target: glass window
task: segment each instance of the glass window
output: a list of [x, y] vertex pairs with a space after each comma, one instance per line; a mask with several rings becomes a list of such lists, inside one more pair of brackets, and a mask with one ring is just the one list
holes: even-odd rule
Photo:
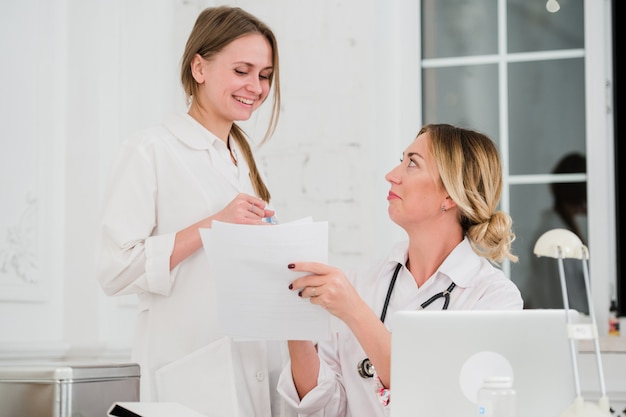
[[[512, 185], [510, 191], [510, 213], [513, 219], [516, 238], [513, 244], [514, 251], [520, 258], [520, 262], [511, 265], [511, 278], [518, 286], [522, 292], [526, 308], [564, 308], [557, 260], [550, 258], [538, 258], [534, 253], [534, 246], [541, 235], [550, 230], [557, 228], [564, 228], [577, 234], [583, 244], [588, 245], [587, 218], [587, 204], [586, 181], [577, 178], [583, 178], [586, 171], [586, 157], [577, 151], [565, 155], [557, 161], [553, 169], [554, 175], [551, 183]], [[583, 313], [588, 313], [582, 264], [580, 260], [565, 259], [564, 263], [567, 291], [569, 295], [569, 306]]]
[[491, 54], [497, 53], [497, 0], [423, 0], [422, 5], [423, 10], [422, 15], [422, 53], [424, 59]]
[[557, 50], [578, 49], [584, 47], [584, 2], [577, 0], [559, 0], [561, 7], [557, 13], [547, 13], [545, 0], [507, 0], [507, 26], [508, 52], [513, 53]]
[[497, 65], [469, 65], [463, 66], [426, 69], [423, 72], [423, 96], [424, 122], [429, 123], [447, 123], [479, 129], [496, 140], [499, 130], [497, 69]]
[[[516, 264], [505, 262], [503, 269], [520, 288], [529, 308], [562, 308], [563, 302], [556, 259], [537, 259], [533, 252], [535, 242], [545, 231], [558, 227], [567, 228], [579, 235], [583, 243], [587, 245], [586, 197], [586, 116], [583, 2], [562, 0], [559, 13], [548, 13], [545, 0], [470, 1], [422, 0], [422, 63], [423, 123], [444, 122], [470, 127], [487, 133], [504, 153], [505, 187], [501, 206], [511, 214], [517, 238], [512, 247], [521, 260]], [[583, 278], [580, 271], [582, 264], [567, 262], [566, 276], [570, 295], [570, 306], [587, 313]], [[573, 167], [561, 160], [566, 157], [583, 163]], [[505, 18], [498, 13], [498, 5], [506, 4]], [[506, 42], [500, 42], [499, 33], [507, 33]]]
[[510, 170], [511, 175], [545, 174], [550, 172], [556, 160], [567, 152], [575, 150], [585, 153], [585, 107], [584, 84], [584, 60], [579, 58], [510, 63], [508, 67], [508, 87]]

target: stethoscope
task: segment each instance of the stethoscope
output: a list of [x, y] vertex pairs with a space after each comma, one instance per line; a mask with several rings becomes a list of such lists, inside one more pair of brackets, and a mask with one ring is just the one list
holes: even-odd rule
[[[436, 294], [431, 297], [423, 303], [421, 304], [419, 309], [423, 309], [427, 307], [439, 298], [444, 298], [444, 302], [442, 310], [447, 310], [450, 300], [450, 294], [456, 285], [453, 281], [446, 290]], [[390, 299], [397, 277], [402, 266], [399, 262], [396, 267], [390, 283], [388, 289], [382, 312], [381, 313], [380, 320], [384, 323]], [[374, 368], [369, 358], [365, 358], [357, 364], [357, 371], [362, 378], [372, 378], [374, 375]]]

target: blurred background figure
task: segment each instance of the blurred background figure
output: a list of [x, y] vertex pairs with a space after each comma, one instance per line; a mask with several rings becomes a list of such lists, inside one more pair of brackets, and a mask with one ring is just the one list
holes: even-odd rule
[[[539, 224], [534, 235], [534, 243], [546, 231], [557, 228], [563, 228], [571, 231], [577, 235], [586, 246], [587, 244], [587, 229], [586, 225], [587, 205], [587, 190], [585, 181], [578, 182], [556, 182], [549, 185], [553, 199], [553, 205], [542, 212]], [[558, 269], [558, 263], [554, 258], [538, 257], [531, 252], [531, 262], [530, 275], [527, 282], [530, 290], [525, 298], [525, 308], [564, 308]], [[564, 259], [564, 267], [569, 303], [569, 307], [585, 314], [589, 313], [581, 261], [577, 259]], [[563, 156], [552, 170], [553, 174], [586, 173], [586, 157], [579, 153], [573, 152]]]

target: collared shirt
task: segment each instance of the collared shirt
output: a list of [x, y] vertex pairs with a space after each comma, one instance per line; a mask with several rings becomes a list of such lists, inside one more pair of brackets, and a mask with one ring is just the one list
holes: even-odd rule
[[[451, 293], [448, 310], [519, 310], [523, 308], [523, 302], [518, 288], [502, 271], [474, 252], [466, 238], [451, 252], [431, 278], [418, 288], [412, 275], [404, 266], [400, 269], [388, 307], [385, 325], [392, 331], [391, 324], [393, 313], [400, 310], [415, 310], [430, 297], [447, 289], [452, 282], [457, 285]], [[357, 371], [357, 364], [367, 356], [356, 338], [347, 326], [343, 325], [331, 341], [318, 343], [318, 351], [321, 359], [317, 386], [300, 401], [291, 377], [290, 363], [284, 368], [279, 380], [278, 389], [291, 405], [298, 408], [301, 417], [327, 416], [376, 417], [388, 416], [393, 405], [393, 386], [391, 390], [391, 401], [388, 407], [383, 406], [377, 395], [374, 378], [362, 379]], [[398, 263], [405, 265], [407, 259], [408, 241], [397, 245], [388, 257], [377, 265], [347, 275], [360, 295], [378, 316], [381, 312], [393, 273]], [[430, 309], [441, 309], [444, 301], [442, 297], [425, 308]]]
[[[215, 284], [205, 254], [200, 249], [170, 271], [169, 263], [177, 232], [221, 210], [239, 193], [254, 194], [247, 163], [236, 143], [231, 140], [230, 146], [238, 157], [237, 166], [232, 163], [227, 145], [186, 113], [169, 117], [164, 124], [139, 132], [122, 144], [114, 164], [104, 203], [99, 245], [99, 283], [108, 295], [138, 294], [139, 310], [132, 356], [142, 367], [141, 401], [178, 401], [158, 393], [157, 375], [165, 378], [164, 368], [171, 370], [176, 364], [193, 364], [193, 356], [212, 351], [212, 355], [207, 355], [209, 368], [190, 367], [202, 381], [210, 371], [227, 365], [239, 388], [233, 388], [225, 380], [222, 385], [226, 393], [220, 397], [218, 392], [204, 392], [194, 397], [203, 399], [206, 414], [213, 410], [217, 401], [230, 401], [229, 392], [239, 398], [240, 415], [271, 417], [286, 415], [277, 410], [271, 415], [270, 400], [275, 409], [283, 406], [274, 388], [279, 373], [288, 356], [284, 344], [265, 342], [226, 343], [222, 340], [217, 320]], [[284, 354], [284, 362], [277, 358], [277, 352]]]

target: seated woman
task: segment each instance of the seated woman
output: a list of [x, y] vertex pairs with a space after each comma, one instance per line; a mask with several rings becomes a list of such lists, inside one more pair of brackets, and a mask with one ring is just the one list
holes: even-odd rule
[[516, 285], [495, 265], [507, 258], [513, 261], [518, 260], [510, 251], [514, 236], [510, 215], [496, 209], [503, 189], [500, 156], [493, 142], [481, 133], [444, 124], [424, 126], [404, 154], [401, 163], [385, 176], [390, 185], [388, 213], [391, 219], [406, 231], [409, 241], [398, 244], [381, 262], [347, 275], [339, 269], [319, 263], [295, 262], [289, 265], [292, 270], [311, 273], [292, 281], [290, 288], [339, 318], [346, 326], [335, 334], [332, 340], [319, 342], [295, 340], [288, 342], [290, 361], [281, 374], [278, 389], [282, 396], [297, 409], [300, 416], [346, 416], [361, 417], [390, 415], [390, 368], [391, 334], [385, 318], [397, 310], [436, 309], [472, 310], [484, 309], [521, 310], [524, 302]]

